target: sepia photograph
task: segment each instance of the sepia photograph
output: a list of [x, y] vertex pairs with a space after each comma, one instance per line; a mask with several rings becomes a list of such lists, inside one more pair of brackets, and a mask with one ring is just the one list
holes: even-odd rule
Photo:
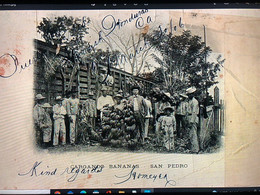
[[[200, 27], [200, 35], [196, 34], [197, 30], [190, 29], [184, 25], [181, 16], [176, 22], [175, 27], [172, 20], [168, 23], [151, 22], [155, 19], [146, 8], [139, 11], [128, 12], [128, 17], [123, 19], [117, 19], [111, 14], [105, 14], [99, 25], [94, 17], [64, 15], [60, 16], [42, 17], [37, 26], [38, 39], [34, 39], [35, 53], [34, 85], [35, 103], [33, 111], [35, 134], [35, 143], [37, 147], [51, 151], [94, 151], [139, 152], [190, 153], [194, 154], [218, 152], [223, 145], [224, 125], [223, 73], [221, 75], [225, 60], [220, 54], [216, 55], [207, 42], [207, 29], [204, 25]], [[192, 17], [196, 17], [196, 13], [191, 13]], [[222, 82], [218, 83], [220, 74]], [[93, 43], [93, 37], [97, 38]]]

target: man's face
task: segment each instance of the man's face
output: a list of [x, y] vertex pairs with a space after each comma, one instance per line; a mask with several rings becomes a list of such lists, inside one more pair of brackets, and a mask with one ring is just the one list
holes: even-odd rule
[[107, 95], [107, 90], [103, 90], [102, 93], [105, 98]]
[[133, 95], [138, 95], [139, 94], [139, 90], [137, 89], [133, 89]]
[[49, 107], [47, 107], [46, 110], [47, 113], [51, 113], [51, 108]]
[[171, 110], [169, 109], [166, 110], [166, 115], [169, 116], [171, 115]]
[[43, 104], [45, 100], [46, 99], [42, 99], [38, 100], [39, 105], [40, 104]]
[[115, 98], [116, 104], [120, 104], [121, 100], [120, 98]]

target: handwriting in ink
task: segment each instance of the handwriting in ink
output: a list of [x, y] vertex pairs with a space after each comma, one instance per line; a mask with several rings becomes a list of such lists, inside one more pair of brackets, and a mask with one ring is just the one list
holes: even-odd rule
[[88, 175], [92, 173], [98, 173], [102, 172], [103, 168], [103, 166], [97, 165], [91, 169], [84, 168], [80, 167], [74, 167], [72, 168], [68, 167], [59, 175], [68, 174], [66, 175], [70, 175], [72, 176], [67, 179], [68, 182], [72, 182], [75, 181], [79, 174], [83, 174], [83, 175], [87, 174]]
[[36, 176], [36, 177], [39, 176], [45, 176], [43, 175], [47, 176], [56, 175], [57, 169], [57, 168], [51, 170], [48, 165], [47, 167], [46, 165], [46, 167], [43, 171], [42, 167], [40, 170], [39, 166], [41, 165], [42, 161], [40, 162], [36, 161], [32, 167], [28, 172], [22, 173], [18, 173], [19, 176], [25, 176], [27, 175], [31, 177]]
[[142, 179], [151, 180], [154, 182], [158, 180], [165, 180], [165, 188], [167, 185], [174, 186], [176, 185], [176, 182], [173, 180], [168, 178], [168, 174], [162, 174], [164, 173], [156, 174], [148, 174], [138, 173], [134, 170], [135, 168], [134, 166], [133, 168], [127, 175], [119, 176], [115, 175], [115, 177], [121, 179], [122, 181], [114, 184], [121, 184], [131, 180], [138, 180]]
[[70, 177], [66, 180], [69, 182], [74, 182], [80, 174], [83, 175], [87, 175], [87, 178], [91, 178], [93, 173], [101, 173], [103, 170], [104, 166], [100, 165], [96, 165], [91, 168], [81, 167], [68, 167], [60, 174], [58, 174], [58, 169], [56, 168], [50, 168], [48, 165], [46, 166], [43, 165], [42, 161], [38, 162], [37, 160], [30, 169], [31, 170], [22, 173], [18, 173], [19, 176], [40, 177], [38, 176], [52, 176], [70, 175]]
[[9, 64], [8, 68], [9, 70], [11, 69], [12, 71], [8, 73], [7, 74], [5, 70], [2, 66], [1, 69], [0, 79], [1, 78], [9, 78], [13, 76], [18, 70], [19, 68], [19, 73], [20, 73], [24, 70], [32, 65], [32, 62], [30, 58], [28, 61], [28, 63], [25, 63], [21, 65], [19, 65], [18, 59], [15, 55], [7, 53], [1, 56], [0, 57], [0, 64], [7, 65], [7, 63]]
[[[133, 22], [134, 20], [136, 28], [142, 28], [145, 24], [144, 18], [141, 16], [148, 12], [148, 9], [142, 9], [142, 10], [134, 14], [132, 12], [129, 18], [123, 20], [121, 19], [117, 19], [112, 15], [111, 14], [107, 15], [102, 19], [101, 24], [102, 28], [108, 33], [104, 36], [109, 36], [116, 28], [121, 29], [128, 24]], [[152, 20], [150, 16], [147, 16], [146, 21], [148, 23], [152, 22]]]

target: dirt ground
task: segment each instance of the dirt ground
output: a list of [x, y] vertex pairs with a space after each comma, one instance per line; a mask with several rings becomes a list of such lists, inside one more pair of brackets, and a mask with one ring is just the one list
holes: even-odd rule
[[[178, 153], [187, 154], [191, 153], [190, 149], [189, 148], [189, 142], [187, 138], [176, 138], [175, 141], [175, 150], [170, 152], [163, 148], [162, 148], [155, 146], [155, 144], [148, 142], [142, 145], [138, 144], [137, 144], [136, 148], [132, 149], [130, 149], [127, 147], [117, 147], [109, 145], [102, 145], [99, 143], [93, 143], [81, 144], [71, 145], [69, 144], [62, 146], [61, 145], [53, 147], [54, 146], [45, 148], [51, 153], [62, 152], [72, 152], [76, 151], [93, 152], [123, 152], [144, 153]], [[213, 146], [209, 146], [203, 150], [199, 150], [199, 154], [206, 153], [214, 153], [219, 151], [222, 145], [223, 144], [219, 143]]]

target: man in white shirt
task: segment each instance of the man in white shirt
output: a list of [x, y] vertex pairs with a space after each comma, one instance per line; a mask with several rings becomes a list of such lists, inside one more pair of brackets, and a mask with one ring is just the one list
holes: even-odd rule
[[115, 104], [113, 99], [112, 96], [108, 95], [108, 91], [107, 87], [103, 87], [101, 88], [102, 94], [98, 99], [97, 102], [97, 110], [100, 111], [100, 117], [102, 120], [102, 111], [103, 107], [108, 106], [113, 106]]
[[198, 153], [199, 151], [199, 145], [197, 127], [198, 127], [199, 119], [198, 115], [199, 113], [199, 104], [197, 100], [196, 100], [194, 96], [194, 91], [195, 93], [196, 89], [195, 87], [191, 87], [186, 90], [186, 92], [189, 98], [188, 102], [187, 115], [187, 119], [189, 131], [189, 136], [191, 144], [191, 149], [192, 153]]
[[74, 90], [71, 92], [71, 96], [68, 100], [67, 105], [67, 110], [70, 123], [70, 144], [75, 144], [76, 130], [76, 119], [78, 114], [79, 106], [79, 100], [80, 99], [76, 98], [76, 90]]
[[63, 107], [62, 102], [62, 98], [61, 96], [57, 96], [56, 98], [57, 104], [56, 103], [53, 107], [53, 111], [54, 127], [54, 132], [53, 145], [55, 146], [59, 144], [59, 136], [62, 144], [63, 145], [67, 144], [66, 143], [66, 131], [64, 118], [66, 114], [66, 109]]
[[188, 96], [184, 94], [180, 94], [179, 101], [177, 105], [176, 113], [175, 118], [176, 116], [176, 124], [177, 136], [182, 139], [185, 133], [185, 128], [187, 127], [186, 122], [187, 110], [189, 105], [188, 104]]
[[147, 107], [147, 113], [145, 117], [145, 122], [144, 127], [145, 125], [144, 130], [145, 130], [144, 133], [144, 139], [147, 139], [148, 137], [149, 124], [150, 120], [151, 119], [153, 118], [152, 111], [152, 106], [151, 102], [148, 97], [148, 96], [145, 95], [144, 98], [145, 102], [147, 106], [146, 109]]

